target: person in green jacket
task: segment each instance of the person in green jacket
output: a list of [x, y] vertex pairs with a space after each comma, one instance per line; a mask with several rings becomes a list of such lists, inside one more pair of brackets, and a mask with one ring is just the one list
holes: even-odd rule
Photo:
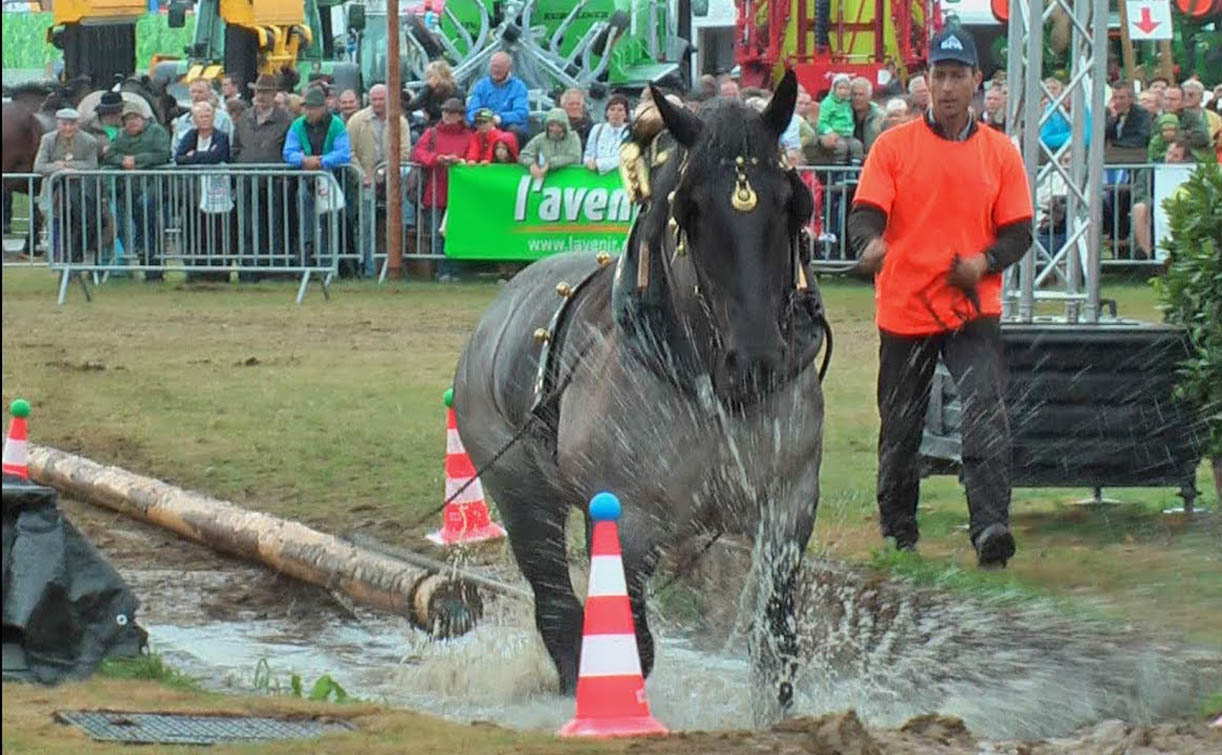
[[[153, 267], [160, 266], [160, 240], [158, 232], [158, 217], [160, 213], [158, 183], [168, 180], [164, 177], [133, 178], [120, 180], [115, 195], [115, 214], [118, 226], [118, 237], [126, 255], [134, 259], [138, 264]], [[125, 103], [122, 112], [122, 129], [111, 144], [102, 162], [104, 166], [124, 170], [146, 170], [170, 163], [170, 136], [160, 124], [146, 120], [137, 104]], [[162, 270], [145, 270], [144, 281], [158, 281], [162, 279]]]
[[528, 167], [533, 177], [540, 179], [550, 170], [573, 164], [580, 164], [582, 157], [582, 149], [579, 137], [570, 127], [566, 112], [560, 108], [552, 108], [545, 117], [545, 131], [532, 138], [522, 150], [519, 157], [519, 164]]
[[819, 118], [816, 129], [820, 143], [825, 149], [833, 154], [834, 162], [838, 164], [861, 165], [864, 155], [864, 146], [861, 140], [854, 138], [855, 123], [851, 101], [850, 77], [846, 74], [838, 74], [833, 80], [832, 90], [820, 105]]
[[1166, 113], [1156, 118], [1152, 135], [1148, 147], [1148, 157], [1150, 162], [1155, 163], [1163, 162], [1168, 146], [1175, 141], [1180, 124], [1178, 116], [1173, 113]]

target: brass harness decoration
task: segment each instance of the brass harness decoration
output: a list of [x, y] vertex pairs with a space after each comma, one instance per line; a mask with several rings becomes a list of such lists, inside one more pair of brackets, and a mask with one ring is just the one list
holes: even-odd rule
[[740, 154], [735, 160], [736, 184], [731, 199], [731, 203], [734, 209], [741, 212], [751, 212], [756, 208], [758, 200], [756, 195], [748, 180], [745, 170], [745, 158]]

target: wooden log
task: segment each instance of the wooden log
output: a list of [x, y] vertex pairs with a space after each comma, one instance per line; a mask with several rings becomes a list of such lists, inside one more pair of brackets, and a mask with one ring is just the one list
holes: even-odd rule
[[406, 617], [415, 625], [441, 636], [456, 636], [472, 629], [483, 612], [476, 585], [377, 553], [295, 522], [248, 510], [226, 502], [52, 448], [32, 445], [29, 450], [29, 467], [32, 479], [72, 496], [170, 530], [190, 540], [265, 565], [294, 578], [343, 593], [357, 603]]

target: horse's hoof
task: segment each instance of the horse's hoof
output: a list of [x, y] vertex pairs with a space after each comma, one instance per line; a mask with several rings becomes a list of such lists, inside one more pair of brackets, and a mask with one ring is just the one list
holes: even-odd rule
[[778, 702], [782, 708], [787, 708], [792, 704], [793, 698], [793, 688], [791, 682], [785, 681], [779, 684], [778, 693]]

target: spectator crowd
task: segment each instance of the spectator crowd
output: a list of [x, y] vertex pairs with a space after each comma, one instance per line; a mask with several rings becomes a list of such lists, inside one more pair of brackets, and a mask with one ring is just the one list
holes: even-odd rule
[[[570, 88], [538, 123], [531, 121], [527, 85], [514, 74], [511, 55], [500, 51], [490, 58], [486, 74], [464, 93], [445, 60], [430, 62], [421, 88], [404, 92], [396, 124], [390, 124], [387, 87], [378, 83], [363, 94], [350, 89], [337, 92], [326, 76], [314, 75], [302, 94], [284, 90], [282, 81], [264, 73], [243, 92], [229, 76], [215, 83], [198, 78], [189, 84], [190, 110], [165, 127], [151, 120], [141, 108], [108, 91], [87, 120], [71, 108], [57, 112], [58, 129], [42, 138], [35, 169], [46, 176], [66, 168], [110, 167], [119, 170], [140, 170], [171, 164], [183, 166], [254, 165], [337, 172], [344, 195], [372, 191], [380, 229], [385, 221], [386, 164], [403, 165], [403, 225], [411, 229], [404, 252], [438, 256], [435, 273], [440, 280], [453, 280], [460, 271], [442, 256], [450, 166], [516, 162], [538, 179], [559, 168], [578, 165], [602, 175], [614, 171], [635, 103], [618, 93], [605, 100], [601, 113], [590, 113], [585, 92]], [[879, 134], [922, 116], [930, 106], [930, 85], [923, 75], [912, 75], [904, 86], [890, 64], [891, 80], [877, 91], [869, 78], [835, 75], [825, 93], [800, 90], [791, 124], [781, 136], [780, 147], [791, 166], [821, 166], [824, 179], [848, 176], [866, 159]], [[1178, 84], [1157, 77], [1141, 88], [1120, 80], [1108, 87], [1105, 143], [1128, 163], [1218, 160], [1222, 154], [1222, 85], [1210, 91], [1195, 77]], [[311, 250], [316, 238], [297, 239], [291, 227], [302, 210], [314, 212], [324, 200], [314, 183], [308, 197], [289, 197], [287, 177], [276, 177], [265, 214], [290, 220], [240, 228], [233, 208], [259, 202], [254, 184], [239, 181], [232, 190], [216, 181], [201, 183], [196, 226], [210, 238], [235, 239], [240, 232], [251, 249], [281, 248], [286, 241], [303, 241]], [[119, 203], [126, 214], [114, 224], [119, 245], [143, 251], [154, 264], [164, 202], [130, 181]], [[1039, 140], [1066, 161], [1073, 128], [1070, 102], [1058, 80], [1049, 79]], [[1109, 171], [1108, 183], [1126, 192], [1124, 222], [1134, 236], [1137, 254], [1151, 254], [1149, 195], [1128, 171]], [[736, 98], [762, 111], [771, 93], [740, 85], [733, 77], [705, 75], [682, 101], [695, 111], [714, 98]], [[997, 75], [978, 91], [974, 112], [979, 126], [1005, 131], [1009, 95], [1004, 75]], [[1053, 184], [1038, 200], [1038, 229], [1048, 245], [1063, 237], [1065, 186]], [[373, 276], [376, 233], [364, 233], [359, 265], [345, 266], [345, 274]], [[389, 155], [391, 128], [399, 128], [399, 155]], [[813, 171], [805, 175], [819, 202], [822, 186]], [[85, 206], [71, 207], [73, 222], [87, 223]], [[343, 208], [351, 230], [353, 202], [326, 205]], [[338, 171], [348, 164], [359, 167], [359, 180]], [[1087, 108], [1085, 138], [1089, 141], [1093, 115]], [[1113, 201], [1122, 196], [1116, 188], [1108, 194]], [[841, 228], [815, 229], [840, 234]], [[43, 205], [53, 200], [44, 190]]]

